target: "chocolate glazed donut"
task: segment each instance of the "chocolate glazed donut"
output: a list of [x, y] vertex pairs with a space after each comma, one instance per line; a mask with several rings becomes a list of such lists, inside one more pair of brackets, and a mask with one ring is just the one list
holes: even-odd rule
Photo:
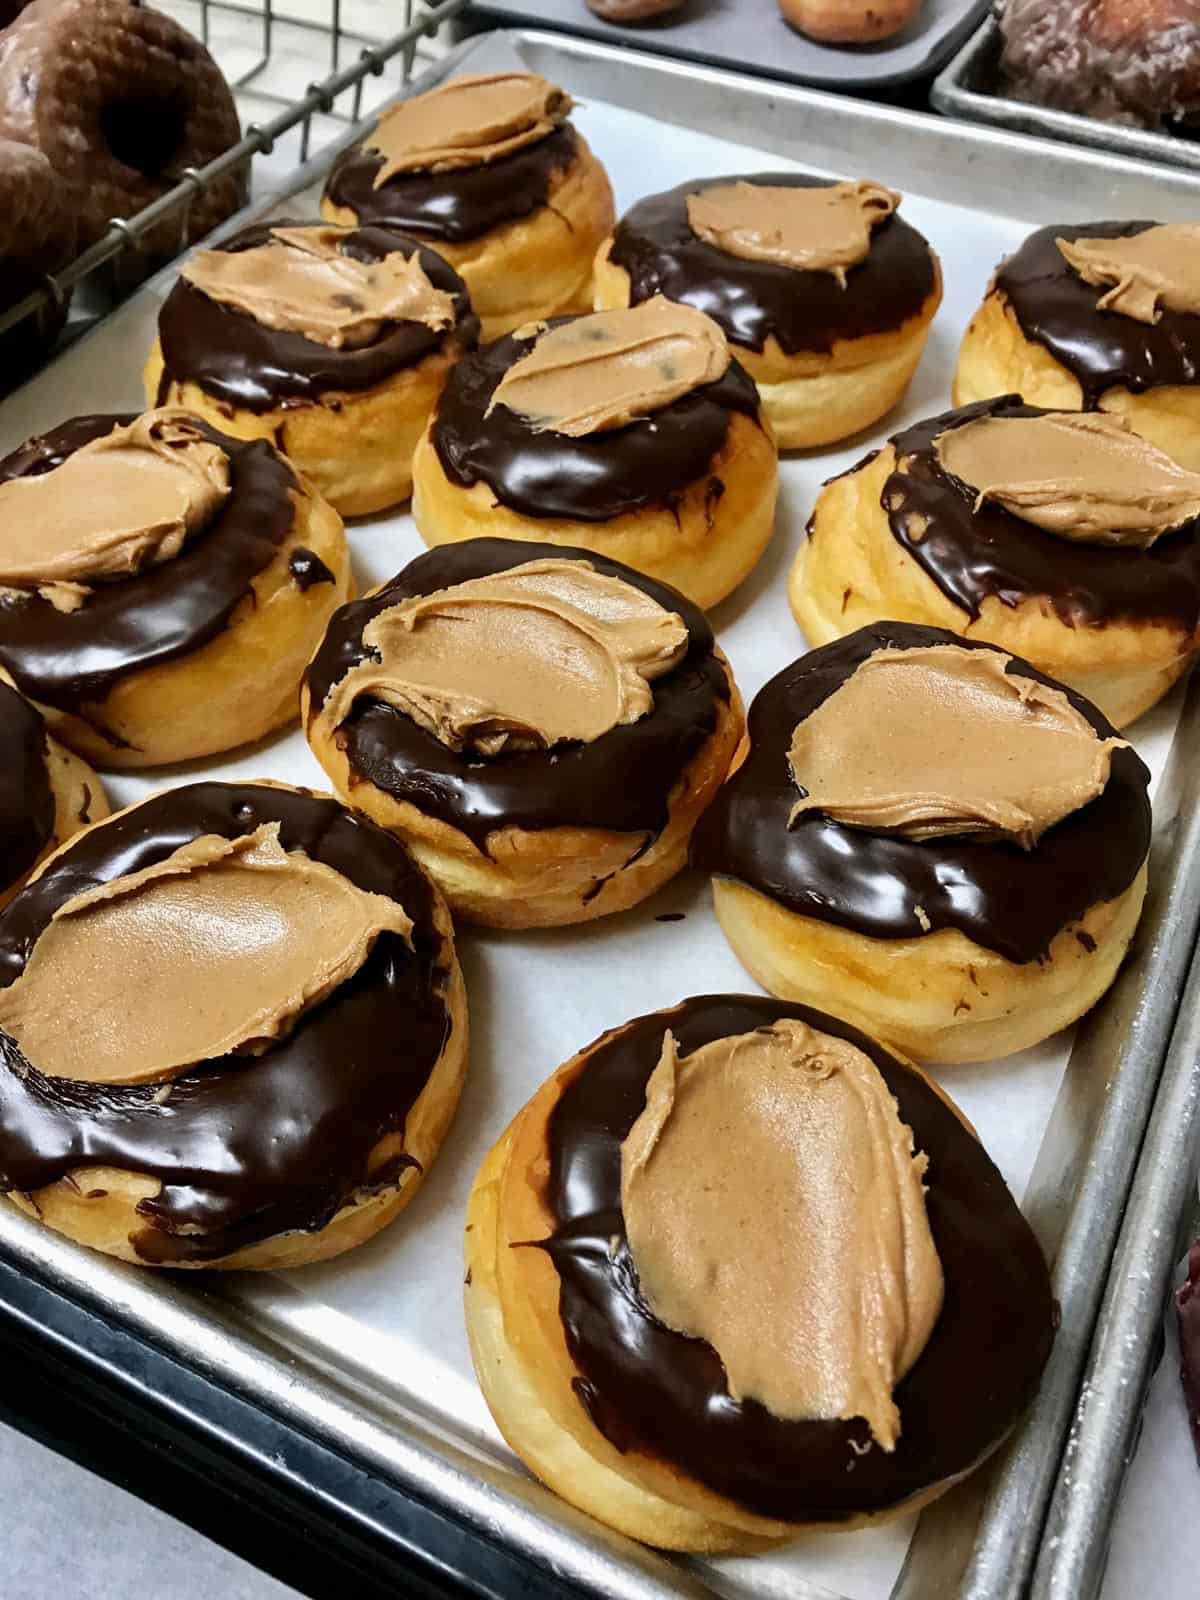
[[577, 560], [631, 585], [683, 619], [689, 633], [688, 651], [678, 666], [653, 682], [654, 710], [637, 721], [615, 727], [591, 742], [487, 758], [453, 751], [395, 707], [366, 698], [357, 704], [339, 731], [352, 771], [388, 794], [452, 825], [484, 850], [489, 833], [507, 826], [535, 829], [575, 826], [645, 835], [644, 852], [668, 823], [668, 798], [677, 779], [716, 727], [718, 703], [730, 699], [729, 677], [714, 651], [713, 633], [701, 611], [676, 592], [623, 565], [585, 550], [520, 541], [481, 539], [436, 548], [417, 559], [377, 594], [337, 611], [306, 678], [314, 711], [324, 703], [332, 687], [370, 653], [362, 642], [363, 630], [374, 616], [405, 599], [428, 594], [540, 559]]
[[131, 1240], [141, 1259], [160, 1264], [208, 1262], [285, 1231], [318, 1232], [366, 1184], [393, 1184], [409, 1158], [401, 1156], [389, 1171], [368, 1173], [368, 1157], [384, 1135], [401, 1130], [447, 1043], [451, 1024], [445, 993], [453, 955], [435, 923], [435, 895], [401, 844], [331, 799], [264, 786], [197, 783], [164, 793], [82, 836], [0, 915], [0, 988], [20, 977], [34, 943], [62, 905], [85, 889], [152, 866], [202, 834], [237, 839], [266, 822], [280, 823], [280, 843], [336, 870], [361, 889], [398, 899], [413, 921], [412, 950], [398, 934], [382, 932], [360, 969], [262, 1055], [197, 1063], [174, 1081], [168, 1101], [159, 1104], [152, 1085], [101, 1085], [48, 1077], [24, 1059], [11, 1037], [0, 1032], [0, 1191], [36, 1192], [83, 1166], [103, 1165], [160, 1179], [162, 1191], [137, 1205], [145, 1225]]
[[35, 708], [5, 683], [0, 682], [0, 895], [29, 871], [52, 837], [55, 819], [55, 802], [46, 762], [46, 736], [43, 720]]
[[[219, 303], [180, 277], [164, 304], [158, 320], [164, 363], [157, 404], [164, 404], [172, 382], [193, 382], [219, 401], [261, 413], [284, 401], [315, 402], [330, 390], [357, 391], [371, 388], [430, 354], [454, 333], [468, 349], [478, 341], [478, 326], [462, 279], [438, 254], [403, 234], [374, 226], [350, 230], [338, 246], [341, 254], [370, 265], [396, 252], [417, 256], [430, 283], [453, 298], [455, 323], [439, 332], [420, 321], [390, 323], [371, 344], [355, 349], [333, 349], [292, 330], [274, 329]], [[234, 254], [270, 243], [274, 229], [310, 226], [295, 220], [277, 219], [245, 229], [217, 248]]]
[[[231, 92], [207, 49], [173, 20], [131, 0], [33, 0], [0, 38], [0, 135], [34, 147], [47, 158], [78, 220], [80, 249], [102, 236], [111, 217], [130, 217], [175, 186], [187, 168], [204, 166], [239, 141], [240, 127]], [[227, 173], [195, 198], [188, 213], [184, 240], [178, 216], [154, 229], [128, 261], [144, 275], [187, 243], [202, 236], [244, 204], [248, 194], [246, 172]]]
[[631, 305], [661, 294], [709, 314], [735, 344], [761, 352], [772, 334], [785, 354], [831, 351], [835, 342], [891, 332], [919, 313], [937, 286], [937, 273], [929, 247], [920, 234], [894, 213], [873, 230], [867, 258], [850, 270], [844, 289], [830, 272], [806, 271], [731, 255], [704, 241], [693, 232], [687, 216], [687, 196], [738, 182], [786, 188], [831, 188], [836, 180], [791, 173], [761, 173], [688, 182], [637, 203], [616, 227], [609, 259], [629, 274]]
[[[917, 938], [939, 928], [955, 927], [977, 944], [1019, 965], [1044, 957], [1056, 935], [1098, 902], [1114, 900], [1134, 882], [1149, 849], [1151, 819], [1147, 769], [1130, 746], [1113, 750], [1108, 785], [1098, 797], [1054, 826], [1028, 852], [1008, 842], [982, 843], [965, 838], [941, 838], [932, 845], [896, 835], [846, 827], [813, 810], [788, 823], [798, 793], [786, 759], [793, 729], [837, 690], [874, 651], [946, 644], [963, 650], [995, 648], [941, 629], [880, 622], [812, 652], [773, 678], [757, 695], [749, 710], [750, 754], [702, 819], [693, 837], [692, 861], [714, 875], [743, 883], [798, 913], [878, 939]], [[1103, 739], [1115, 735], [1111, 724], [1084, 698], [1013, 657], [1006, 672], [1059, 688]]]
[[[651, 504], [670, 504], [707, 473], [713, 458], [725, 443], [730, 412], [759, 417], [757, 387], [734, 360], [721, 378], [624, 427], [577, 438], [547, 430], [539, 432], [504, 404], [487, 413], [495, 390], [508, 369], [529, 352], [537, 336], [508, 335], [464, 359], [452, 372], [432, 422], [431, 439], [444, 472], [454, 484], [469, 489], [482, 480], [504, 505], [525, 516], [601, 523]], [[556, 317], [547, 326], [555, 328], [570, 319]]]
[[[0, 301], [0, 312], [8, 309], [44, 286], [46, 276], [59, 272], [76, 254], [77, 229], [75, 213], [46, 156], [28, 146], [0, 137]], [[47, 353], [66, 321], [70, 295], [47, 301], [46, 305], [0, 336], [0, 396], [16, 386]]]
[[[561, 1280], [559, 1308], [569, 1352], [580, 1373], [574, 1389], [595, 1425], [618, 1449], [649, 1452], [755, 1514], [795, 1523], [844, 1521], [889, 1509], [967, 1471], [998, 1444], [1030, 1402], [1051, 1348], [1057, 1317], [1043, 1252], [989, 1156], [958, 1116], [923, 1077], [856, 1029], [809, 1008], [745, 996], [705, 996], [627, 1025], [598, 1042], [550, 1115], [546, 1197], [556, 1228], [543, 1244]], [[668, 1027], [684, 1056], [713, 1041], [767, 1026], [790, 1017], [852, 1043], [876, 1065], [929, 1167], [926, 1209], [946, 1282], [943, 1307], [925, 1349], [894, 1391], [903, 1429], [893, 1453], [874, 1448], [866, 1420], [784, 1421], [756, 1401], [731, 1399], [720, 1358], [706, 1342], [673, 1332], [652, 1316], [642, 1299], [621, 1208], [620, 1147], [643, 1108], [646, 1084], [659, 1059]]]

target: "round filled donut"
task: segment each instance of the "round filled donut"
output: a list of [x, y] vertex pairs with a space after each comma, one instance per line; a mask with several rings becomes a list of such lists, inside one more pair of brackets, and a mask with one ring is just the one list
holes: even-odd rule
[[428, 546], [487, 536], [585, 547], [671, 585], [702, 607], [711, 607], [737, 587], [756, 565], [773, 531], [778, 482], [777, 449], [753, 382], [734, 360], [722, 330], [703, 314], [659, 297], [636, 308], [533, 325], [484, 347], [455, 367], [415, 453], [413, 510], [418, 530]]
[[[77, 227], [74, 210], [59, 186], [49, 162], [39, 150], [0, 137], [0, 289], [0, 311], [7, 311], [45, 286], [46, 278], [64, 268], [76, 254]], [[66, 323], [70, 294], [49, 299], [45, 305], [0, 336], [0, 395], [15, 387], [43, 359]]]
[[0, 909], [8, 902], [35, 869], [57, 847], [89, 823], [108, 815], [108, 806], [100, 780], [89, 766], [46, 733], [44, 720], [35, 707], [0, 680]]
[[596, 257], [596, 308], [638, 305], [658, 295], [693, 306], [713, 318], [726, 333], [737, 360], [756, 382], [781, 449], [831, 444], [874, 423], [900, 400], [917, 366], [942, 295], [939, 261], [923, 237], [895, 213], [901, 196], [873, 182], [836, 182], [789, 172], [690, 181], [634, 205]]
[[148, 767], [210, 755], [263, 736], [297, 717], [299, 680], [332, 612], [351, 594], [349, 557], [340, 517], [266, 440], [235, 440], [185, 412], [168, 408], [142, 414], [79, 417], [29, 441], [0, 462], [0, 672], [42, 709], [52, 733], [72, 750], [103, 767]]
[[1033, 1398], [1054, 1337], [1056, 1310], [1043, 1253], [996, 1168], [959, 1110], [916, 1066], [850, 1025], [815, 1010], [754, 996], [697, 997], [612, 1030], [567, 1062], [520, 1111], [483, 1164], [468, 1205], [465, 1312], [477, 1376], [500, 1431], [530, 1469], [564, 1498], [620, 1532], [658, 1547], [715, 1554], [756, 1552], [815, 1530], [845, 1530], [917, 1510], [971, 1471], [999, 1445]]
[[1186, 468], [1200, 472], [1200, 291], [1193, 266], [1200, 246], [1200, 224], [1160, 224], [1144, 221], [1060, 225], [1041, 228], [997, 268], [987, 295], [968, 326], [960, 348], [954, 383], [955, 405], [1016, 393], [1035, 406], [1113, 413]]
[[[113, 217], [132, 217], [178, 184], [186, 169], [203, 167], [237, 143], [242, 135], [232, 93], [208, 50], [170, 17], [131, 0], [34, 0], [0, 36], [0, 137], [32, 146], [45, 156], [76, 218], [81, 250], [99, 239]], [[246, 171], [240, 168], [213, 181], [190, 204], [182, 237], [179, 217], [167, 218], [139, 242], [140, 250], [124, 264], [139, 263], [143, 275], [190, 240], [202, 237], [243, 205], [248, 197]]]
[[314, 753], [345, 800], [402, 838], [444, 892], [456, 918], [507, 928], [563, 925], [627, 909], [655, 891], [684, 866], [692, 827], [725, 778], [745, 723], [733, 678], [702, 613], [682, 595], [634, 570], [581, 549], [484, 539], [444, 547], [418, 558], [374, 594], [337, 612], [304, 680], [301, 723]]
[[452, 365], [478, 342], [478, 326], [462, 281], [442, 258], [416, 240], [376, 226], [353, 229], [283, 220], [250, 227], [216, 248], [194, 252], [159, 315], [159, 334], [144, 370], [147, 404], [184, 406], [234, 437], [271, 439], [341, 515], [363, 515], [394, 505], [412, 493], [412, 454]]
[[1032, 408], [1013, 395], [960, 408], [913, 425], [822, 490], [789, 580], [790, 604], [810, 644], [823, 645], [868, 623], [889, 619], [940, 626], [1008, 649], [1087, 696], [1118, 727], [1126, 726], [1160, 699], [1189, 666], [1200, 643], [1200, 475], [1181, 467], [1113, 415]]
[[458, 76], [387, 111], [365, 141], [342, 156], [329, 176], [322, 204], [323, 215], [336, 223], [392, 227], [421, 238], [450, 262], [466, 283], [486, 341], [495, 339], [532, 320], [591, 308], [593, 257], [615, 219], [612, 190], [605, 170], [569, 119], [573, 103], [565, 92], [538, 75], [517, 72]]
[[693, 836], [693, 861], [712, 875], [716, 915], [733, 951], [756, 979], [780, 998], [824, 1005], [923, 1061], [954, 1062], [999, 1058], [1037, 1043], [1082, 1016], [1110, 986], [1134, 934], [1144, 899], [1151, 823], [1147, 768], [1101, 713], [1080, 695], [1003, 650], [938, 629], [884, 621], [814, 651], [772, 678], [750, 705], [748, 755], [707, 813]]
[[456, 1107], [467, 1058], [467, 1006], [446, 906], [400, 843], [330, 798], [276, 784], [200, 783], [157, 794], [89, 828], [54, 854], [0, 916], [0, 1191], [45, 1225], [95, 1249], [144, 1266], [285, 1269], [337, 1255], [374, 1235], [407, 1204], [436, 1154]]

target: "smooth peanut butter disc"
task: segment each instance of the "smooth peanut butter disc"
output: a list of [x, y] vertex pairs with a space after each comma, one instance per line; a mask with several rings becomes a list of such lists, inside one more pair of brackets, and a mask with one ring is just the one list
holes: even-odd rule
[[495, 389], [485, 416], [501, 404], [525, 418], [536, 432], [550, 431], [574, 437], [616, 429], [664, 408], [695, 389], [717, 381], [729, 367], [730, 352], [724, 333], [710, 318], [695, 309], [657, 296], [635, 307], [576, 317], [558, 327], [540, 332], [531, 351], [508, 369]]
[[670, 1031], [646, 1088], [646, 1105], [621, 1147], [621, 1205], [642, 1293], [655, 1316], [673, 1330], [707, 1341], [721, 1359], [732, 1398], [755, 1400], [784, 1420], [865, 1418], [877, 1444], [893, 1451], [902, 1426], [892, 1389], [921, 1355], [942, 1308], [943, 1272], [926, 1213], [923, 1182], [927, 1166], [877, 1068], [856, 1046], [788, 1018], [753, 1032], [711, 1042], [681, 1059]]
[[1071, 541], [1148, 548], [1158, 537], [1200, 517], [1200, 476], [1177, 465], [1169, 456], [1129, 429], [1124, 420], [1104, 413], [1071, 412], [1029, 417], [986, 416], [940, 433], [932, 443], [940, 466], [976, 492], [976, 507], [990, 499], [1031, 524]]
[[416, 253], [407, 258], [399, 249], [369, 262], [342, 253], [339, 246], [353, 230], [320, 225], [273, 228], [269, 242], [242, 251], [197, 250], [180, 270], [181, 276], [212, 300], [244, 314], [266, 327], [300, 333], [310, 340], [336, 350], [362, 348], [374, 342], [389, 322], [420, 322], [437, 332], [455, 322], [452, 296], [432, 285]]
[[548, 136], [566, 121], [574, 102], [563, 90], [535, 73], [464, 74], [422, 95], [399, 103], [382, 117], [368, 145], [386, 157], [373, 181], [376, 189], [397, 173], [417, 171], [439, 172], [487, 165]]
[[1200, 224], [1159, 224], [1130, 237], [1056, 239], [1057, 248], [1072, 268], [1086, 283], [1107, 289], [1096, 303], [1099, 310], [1108, 310], [1145, 323], [1157, 323], [1164, 308], [1181, 313], [1200, 314]]
[[204, 436], [186, 412], [168, 408], [147, 412], [133, 422], [81, 447], [49, 472], [10, 479], [0, 485], [0, 584], [23, 588], [82, 584], [117, 579], [173, 559], [189, 539], [212, 521], [230, 494], [228, 457]]
[[412, 923], [399, 904], [384, 896], [363, 891], [334, 869], [281, 846], [278, 823], [269, 823], [238, 839], [204, 834], [155, 865], [83, 892], [65, 903], [38, 939], [20, 978], [0, 994], [0, 1027], [16, 1041], [27, 1061], [48, 1076], [109, 1085], [167, 1081], [197, 1063], [228, 1055], [258, 1053], [290, 1032], [304, 1011], [322, 1001], [361, 967], [379, 934], [388, 930], [409, 939]]
[[894, 212], [902, 197], [874, 181], [843, 182], [831, 186], [798, 188], [755, 184], [743, 180], [709, 188], [687, 197], [687, 217], [692, 231], [701, 239], [728, 254], [800, 270], [829, 272], [845, 287], [846, 269], [861, 263], [870, 251], [872, 230]]
[[361, 641], [374, 654], [352, 668], [330, 691], [320, 715], [336, 728], [348, 717], [356, 699], [363, 696], [395, 706], [455, 752], [468, 747], [488, 757], [507, 749], [548, 748], [563, 741], [590, 742], [619, 724], [634, 722], [653, 709], [652, 680], [673, 668], [687, 651], [688, 633], [684, 621], [628, 583], [601, 574], [581, 561], [542, 559], [400, 603], [379, 613], [364, 628]]
[[985, 840], [1009, 839], [1030, 850], [1044, 832], [1100, 795], [1108, 781], [1112, 751], [1127, 741], [1101, 737], [1061, 690], [1005, 670], [1012, 658], [998, 650], [945, 646], [876, 650], [814, 712], [795, 726], [788, 755], [790, 771], [801, 794], [788, 821], [815, 810], [845, 825], [901, 835], [914, 840], [973, 835]]

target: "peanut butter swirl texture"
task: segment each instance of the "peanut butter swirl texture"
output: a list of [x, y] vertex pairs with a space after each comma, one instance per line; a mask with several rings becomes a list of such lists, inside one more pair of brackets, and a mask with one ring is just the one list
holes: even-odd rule
[[841, 823], [918, 840], [971, 835], [990, 840], [1008, 839], [1030, 850], [1045, 831], [1098, 796], [1108, 783], [1111, 752], [1126, 741], [1100, 737], [1062, 691], [1005, 670], [1010, 658], [1001, 651], [937, 646], [907, 650], [878, 649], [794, 731], [787, 759], [800, 796], [788, 820], [816, 810]]
[[199, 1062], [234, 1054], [255, 1056], [288, 1034], [305, 1013], [357, 972], [384, 930], [409, 938], [412, 923], [397, 901], [359, 889], [340, 873], [298, 851], [284, 851], [274, 821], [236, 839], [204, 834], [155, 865], [81, 893], [63, 904], [36, 943], [20, 978], [0, 994], [0, 1027], [15, 1040], [27, 1060], [45, 1075], [104, 1084], [165, 1083]]
[[655, 1316], [672, 1329], [708, 1341], [722, 1361], [731, 1397], [756, 1400], [781, 1420], [865, 1418], [878, 1445], [890, 1453], [902, 1431], [893, 1387], [917, 1361], [942, 1310], [943, 1273], [926, 1212], [923, 1182], [927, 1168], [876, 1066], [856, 1046], [789, 1018], [746, 1034], [715, 1040], [681, 1059], [670, 1031], [646, 1088], [646, 1105], [621, 1147], [621, 1199], [626, 1231], [643, 1295]]
[[1097, 307], [1150, 325], [1158, 322], [1164, 309], [1187, 314], [1200, 314], [1200, 223], [1157, 225], [1129, 237], [1057, 239], [1057, 247], [1070, 266], [1087, 283], [1107, 290], [1097, 301]]
[[893, 213], [902, 198], [897, 193], [870, 181], [844, 182], [830, 186], [796, 188], [739, 182], [707, 188], [687, 198], [687, 214], [690, 227], [701, 240], [731, 255], [800, 270], [829, 272], [845, 287], [847, 269], [861, 263], [870, 251], [872, 230]]
[[539, 75], [519, 73], [465, 74], [420, 96], [399, 103], [382, 117], [367, 146], [382, 153], [385, 159], [373, 181], [376, 189], [396, 174], [407, 172], [441, 172], [487, 165], [548, 136], [566, 121], [574, 103], [568, 94]]
[[88, 584], [117, 580], [175, 558], [188, 540], [212, 522], [230, 494], [229, 463], [223, 451], [203, 437], [185, 412], [169, 408], [145, 413], [133, 422], [83, 446], [50, 472], [9, 479], [0, 486], [0, 584], [18, 588], [67, 590], [83, 598]]
[[631, 585], [599, 573], [583, 562], [545, 558], [402, 602], [379, 613], [366, 625], [361, 639], [374, 654], [351, 669], [330, 691], [319, 715], [332, 729], [343, 723], [360, 696], [396, 706], [453, 751], [469, 749], [489, 758], [507, 750], [548, 748], [563, 741], [591, 742], [617, 725], [634, 722], [653, 709], [652, 680], [673, 668], [687, 651], [688, 633], [683, 620]]
[[272, 329], [292, 331], [334, 350], [357, 350], [374, 342], [389, 322], [418, 322], [438, 332], [455, 322], [452, 296], [432, 285], [416, 253], [407, 258], [399, 249], [369, 263], [341, 253], [339, 245], [350, 231], [327, 225], [274, 228], [269, 242], [244, 250], [197, 250], [181, 269], [181, 276], [209, 298]]
[[933, 441], [934, 454], [943, 468], [976, 492], [976, 508], [989, 499], [1037, 527], [1070, 541], [1148, 548], [1156, 539], [1200, 517], [1200, 476], [1177, 465], [1169, 456], [1130, 430], [1123, 419], [1102, 413], [1068, 412], [1031, 417], [986, 416], [944, 432]]
[[710, 318], [692, 308], [657, 296], [635, 307], [580, 316], [544, 332], [533, 328], [518, 330], [518, 339], [539, 331], [532, 350], [508, 368], [495, 390], [485, 415], [502, 405], [523, 417], [536, 432], [553, 432], [576, 438], [616, 429], [669, 405], [695, 389], [718, 381], [729, 367], [730, 352], [724, 333]]

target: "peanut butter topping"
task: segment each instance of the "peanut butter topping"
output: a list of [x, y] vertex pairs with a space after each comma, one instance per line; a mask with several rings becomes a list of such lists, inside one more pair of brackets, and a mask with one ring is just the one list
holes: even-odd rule
[[1011, 840], [1030, 850], [1045, 831], [1098, 796], [1107, 785], [1112, 750], [1126, 743], [1116, 738], [1102, 739], [1060, 690], [1005, 671], [1010, 657], [999, 651], [950, 646], [876, 650], [829, 698], [794, 728], [789, 754], [790, 771], [801, 795], [788, 821], [814, 809], [843, 824], [918, 839], [966, 835]]
[[46, 1075], [93, 1083], [128, 1084], [170, 1080], [197, 1063], [230, 1054], [255, 1055], [289, 1033], [305, 1010], [324, 999], [359, 969], [381, 931], [410, 935], [411, 921], [396, 901], [361, 890], [330, 867], [281, 846], [278, 823], [269, 823], [238, 839], [202, 835], [158, 864], [81, 893], [63, 904], [36, 943], [21, 977], [0, 995], [0, 1027], [16, 1040], [27, 1060]]
[[181, 269], [181, 276], [211, 299], [247, 315], [266, 327], [297, 332], [310, 340], [333, 349], [359, 349], [374, 342], [389, 322], [420, 322], [437, 331], [454, 323], [452, 296], [433, 286], [415, 253], [407, 259], [399, 249], [369, 263], [341, 253], [338, 246], [351, 230], [320, 225], [272, 229], [270, 242], [241, 251], [197, 250]]
[[334, 728], [343, 722], [360, 695], [396, 706], [453, 751], [469, 748], [490, 758], [505, 750], [547, 748], [563, 741], [591, 742], [615, 726], [636, 721], [654, 707], [650, 682], [675, 666], [687, 650], [688, 634], [684, 621], [629, 584], [600, 574], [581, 561], [543, 559], [402, 602], [379, 613], [363, 630], [362, 642], [376, 654], [353, 667], [331, 690], [320, 714]]
[[687, 198], [687, 217], [692, 231], [709, 245], [744, 259], [768, 262], [798, 270], [826, 271], [846, 286], [846, 269], [862, 262], [870, 251], [872, 230], [894, 212], [902, 197], [873, 181], [844, 182], [825, 187], [799, 188], [753, 184], [739, 179], [736, 183], [708, 188]]
[[187, 413], [173, 408], [149, 412], [76, 450], [60, 466], [41, 474], [9, 479], [0, 485], [0, 584], [23, 588], [49, 588], [67, 596], [75, 584], [117, 579], [175, 558], [188, 539], [209, 525], [230, 494], [228, 460], [224, 452], [204, 438]]
[[671, 1328], [710, 1343], [723, 1363], [731, 1397], [756, 1400], [782, 1420], [865, 1418], [882, 1449], [892, 1451], [902, 1428], [892, 1389], [919, 1357], [942, 1310], [943, 1273], [926, 1214], [923, 1181], [927, 1165], [875, 1065], [856, 1046], [786, 1018], [748, 1034], [713, 1041], [681, 1059], [670, 1031], [646, 1088], [645, 1108], [621, 1147], [621, 1199], [626, 1231], [644, 1297], [655, 1316]]
[[1200, 224], [1159, 224], [1131, 237], [1056, 239], [1057, 247], [1074, 271], [1087, 283], [1108, 289], [1097, 301], [1098, 310], [1109, 310], [1143, 323], [1157, 323], [1164, 308], [1181, 313], [1200, 314]]
[[382, 117], [368, 145], [386, 157], [373, 182], [376, 189], [397, 173], [416, 171], [438, 172], [487, 165], [548, 136], [566, 121], [574, 102], [563, 90], [536, 74], [500, 73], [461, 75], [427, 93], [399, 103]]
[[983, 417], [942, 433], [932, 443], [940, 465], [976, 492], [976, 507], [990, 499], [1031, 524], [1071, 541], [1147, 548], [1161, 535], [1200, 517], [1200, 476], [1177, 465], [1170, 457], [1130, 430], [1124, 420], [1104, 413], [1074, 412], [1028, 417]]
[[729, 367], [730, 353], [724, 333], [710, 318], [692, 308], [657, 296], [635, 307], [581, 316], [539, 335], [533, 349], [509, 368], [495, 390], [485, 416], [501, 404], [525, 418], [536, 432], [551, 431], [577, 438], [618, 428], [661, 409], [695, 389], [719, 380]]

